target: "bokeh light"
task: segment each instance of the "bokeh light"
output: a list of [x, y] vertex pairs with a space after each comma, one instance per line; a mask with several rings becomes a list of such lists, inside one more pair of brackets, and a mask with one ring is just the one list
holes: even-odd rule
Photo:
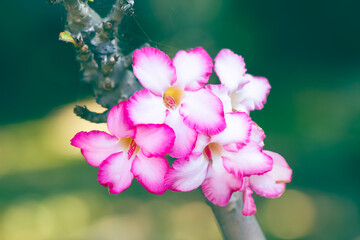
[[267, 200], [263, 209], [264, 227], [274, 236], [281, 239], [298, 239], [303, 238], [311, 234], [317, 216], [315, 204], [311, 198], [305, 193], [295, 190], [287, 190], [283, 196], [277, 199]]
[[[100, 130], [107, 131], [106, 124], [96, 124], [85, 121], [74, 115], [72, 110], [74, 106], [74, 102], [68, 105], [60, 107], [41, 120], [34, 120], [19, 124], [13, 124], [0, 126], [0, 151], [3, 157], [7, 157], [9, 160], [0, 170], [0, 176], [11, 173], [29, 171], [33, 171], [38, 169], [59, 167], [67, 164], [71, 164], [67, 161], [77, 159], [80, 151], [70, 145], [70, 139], [74, 137], [77, 132], [82, 131]], [[87, 105], [89, 108], [99, 112], [104, 111], [104, 109], [98, 105], [91, 99], [83, 101], [79, 101], [77, 104], [82, 105]]]
[[[173, 239], [181, 240], [184, 239], [192, 240], [203, 239], [215, 240], [216, 239], [221, 239], [221, 235], [217, 226], [216, 222], [214, 218], [204, 217], [207, 216], [211, 216], [212, 214], [211, 209], [203, 202], [193, 202], [178, 207], [173, 210], [171, 214], [172, 227], [172, 231]], [[196, 227], [194, 227], [193, 223], [196, 223]], [[208, 230], [204, 232], [204, 229], [208, 229]]]

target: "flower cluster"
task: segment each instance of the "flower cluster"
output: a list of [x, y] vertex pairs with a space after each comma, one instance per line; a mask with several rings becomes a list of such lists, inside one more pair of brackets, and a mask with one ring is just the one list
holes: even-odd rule
[[[282, 156], [276, 153], [263, 150], [265, 133], [249, 116], [249, 112], [256, 109], [262, 109], [270, 89], [268, 79], [261, 77], [256, 77], [246, 73], [244, 58], [227, 49], [221, 50], [216, 57], [214, 66], [212, 59], [204, 49], [200, 47], [187, 51], [179, 51], [172, 60], [163, 52], [155, 48], [147, 47], [135, 51], [133, 57], [133, 72], [145, 89], [135, 93], [128, 101], [121, 102], [109, 112], [107, 126], [110, 134], [102, 131], [80, 132], [70, 141], [72, 145], [81, 149], [82, 154], [90, 165], [99, 167], [98, 182], [109, 189], [110, 193], [117, 194], [128, 188], [135, 177], [145, 189], [152, 193], [162, 194], [167, 190], [186, 192], [201, 187], [206, 198], [216, 205], [223, 206], [228, 204], [233, 193], [239, 191], [243, 193], [244, 206], [243, 215], [253, 215], [257, 210], [251, 195], [253, 191], [264, 197], [278, 197], [283, 193], [286, 183], [291, 181], [292, 171]], [[206, 85], [213, 68], [222, 83], [218, 85]], [[170, 168], [166, 158], [167, 154], [176, 159]]]

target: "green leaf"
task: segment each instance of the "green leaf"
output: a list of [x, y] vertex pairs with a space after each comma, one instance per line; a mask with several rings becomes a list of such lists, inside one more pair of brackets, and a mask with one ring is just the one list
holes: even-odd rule
[[66, 32], [61, 32], [59, 36], [59, 40], [72, 43], [75, 45], [76, 45], [76, 42], [75, 41], [69, 32], [65, 31]]

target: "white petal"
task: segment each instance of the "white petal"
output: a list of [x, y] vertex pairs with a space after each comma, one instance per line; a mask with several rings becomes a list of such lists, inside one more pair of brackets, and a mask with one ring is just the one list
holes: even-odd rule
[[254, 175], [255, 174], [259, 175], [271, 170], [273, 165], [273, 159], [269, 156], [262, 152], [261, 148], [257, 143], [251, 142], [245, 146], [240, 149], [237, 153], [233, 153], [227, 152], [223, 158], [224, 166], [228, 172], [232, 173], [237, 177]]
[[195, 148], [193, 150], [194, 153], [202, 153], [207, 145], [210, 143], [211, 139], [211, 137], [207, 135], [202, 134], [198, 134], [198, 136], [196, 142]]
[[193, 190], [200, 186], [203, 182], [206, 176], [207, 171], [208, 167], [208, 162], [204, 158], [203, 154], [194, 154], [187, 157], [189, 158], [176, 160], [173, 165], [168, 171], [166, 175], [166, 182], [170, 189], [174, 191], [178, 191], [185, 192]]
[[289, 166], [286, 161], [280, 154], [273, 152], [265, 150], [264, 149], [264, 153], [268, 155], [273, 158], [274, 164], [272, 170], [269, 172], [267, 173], [277, 182], [283, 182], [287, 183], [291, 181], [292, 177], [292, 170]]
[[216, 135], [213, 135], [211, 141], [217, 143], [221, 145], [225, 145], [233, 143], [239, 144], [239, 148], [238, 149], [244, 145], [249, 141], [251, 129], [251, 124], [252, 122], [249, 116], [245, 113], [236, 112], [234, 113], [229, 113], [225, 114], [226, 126], [225, 130]]
[[107, 125], [109, 132], [118, 138], [124, 138], [128, 137], [133, 138], [135, 133], [135, 129], [133, 128], [133, 124], [130, 120], [128, 116], [127, 107], [126, 109], [127, 101], [122, 101], [118, 105], [113, 107], [110, 111], [108, 115], [107, 121]]
[[143, 87], [149, 90], [154, 94], [160, 96], [164, 93], [166, 89], [172, 85], [176, 80], [176, 71], [174, 67], [170, 58], [166, 54], [159, 50], [155, 48], [150, 47], [146, 47], [141, 49], [135, 50], [133, 54], [133, 71], [135, 75], [139, 80]]
[[225, 84], [229, 88], [231, 92], [236, 90], [242, 84], [246, 83], [246, 79], [244, 79], [244, 75], [246, 71], [244, 60], [242, 57], [234, 53], [228, 49], [222, 49], [218, 54], [215, 59], [215, 67], [214, 69], [220, 80], [222, 84]]
[[223, 167], [221, 158], [215, 154], [213, 154], [213, 159], [212, 165], [209, 166], [208, 171], [207, 177], [202, 185], [202, 190], [205, 196], [208, 200], [214, 204], [221, 206], [226, 206], [229, 202], [230, 199], [233, 192], [237, 191], [241, 188], [242, 184], [242, 178], [237, 178], [233, 175], [227, 172]]
[[243, 207], [242, 214], [245, 216], [249, 216], [255, 214], [256, 210], [256, 206], [254, 200], [252, 196], [253, 191], [251, 189], [249, 183], [249, 179], [247, 176], [245, 179], [244, 177], [243, 192]]
[[109, 186], [109, 193], [116, 194], [122, 192], [130, 186], [132, 181], [134, 177], [130, 170], [132, 165], [132, 161], [127, 158], [127, 154], [121, 153], [116, 153], [112, 155], [108, 158], [100, 165], [98, 173], [98, 180], [100, 184], [106, 187]]
[[259, 176], [255, 175], [250, 176], [250, 183], [252, 188], [258, 195], [270, 198], [273, 198], [281, 196], [285, 189], [285, 183], [277, 183], [266, 173], [264, 174]]
[[246, 79], [249, 79], [248, 83], [243, 86], [237, 91], [231, 94], [233, 108], [238, 111], [243, 111], [248, 113], [256, 109], [259, 110], [263, 108], [265, 103], [266, 103], [267, 97], [270, 91], [271, 87], [267, 79], [263, 77], [255, 77], [249, 74], [246, 74]]
[[165, 175], [169, 167], [166, 158], [162, 157], [156, 157], [148, 158], [140, 153], [135, 157], [131, 171], [143, 187], [152, 193], [157, 194], [163, 194], [167, 190], [167, 186], [165, 183]]
[[169, 154], [171, 157], [176, 158], [184, 158], [190, 154], [193, 150], [194, 149], [198, 133], [193, 129], [192, 129], [185, 125], [185, 124], [182, 118], [179, 113], [178, 109], [173, 110], [169, 111], [168, 115], [166, 118], [165, 123], [174, 130], [175, 134], [175, 141], [172, 149]]
[[268, 151], [264, 151], [264, 153], [272, 157], [274, 162], [272, 170], [262, 175], [258, 176], [254, 175], [250, 176], [250, 182], [251, 186], [256, 193], [264, 197], [273, 198], [281, 196], [284, 191], [285, 191], [286, 183], [290, 182], [292, 177], [292, 171], [285, 160], [282, 156], [274, 152]]
[[71, 145], [72, 145], [81, 149], [81, 152], [89, 164], [92, 166], [98, 167], [104, 160], [114, 153], [120, 152], [122, 149], [118, 143], [119, 139], [105, 132], [101, 131], [91, 131], [89, 132], [81, 132], [77, 133], [71, 141]]
[[150, 91], [145, 89], [140, 91], [135, 92], [133, 96], [128, 100], [127, 108], [129, 117], [135, 125], [140, 124], [150, 124], [148, 123], [156, 124], [160, 124], [164, 123], [166, 115], [167, 110], [163, 102], [163, 98], [152, 94]]
[[195, 91], [200, 89], [203, 85], [207, 83], [212, 72], [213, 65], [212, 60], [208, 53], [201, 47], [198, 47], [189, 51], [185, 51], [181, 50], [174, 56], [173, 63], [176, 69], [177, 79], [176, 83], [173, 86], [190, 91]]
[[250, 141], [255, 142], [259, 144], [259, 146], [263, 147], [264, 146], [264, 142], [263, 141], [265, 138], [266, 137], [264, 132], [262, 128], [258, 126], [255, 122], [252, 122], [252, 126], [251, 130]]
[[230, 90], [223, 84], [218, 85], [220, 84], [215, 85], [213, 84], [208, 84], [210, 85], [206, 85], [205, 88], [208, 89], [220, 99], [223, 105], [224, 111], [224, 113], [227, 113], [232, 112], [232, 105], [230, 95]]
[[164, 124], [140, 124], [142, 125], [137, 125], [136, 130], [135, 140], [136, 144], [140, 147], [143, 154], [147, 157], [158, 157], [163, 156], [169, 153], [173, 146], [174, 145], [175, 135], [174, 131], [168, 126]]
[[183, 98], [182, 103], [180, 107], [180, 113], [183, 118], [186, 125], [204, 134], [213, 135], [218, 133], [224, 130], [226, 126], [224, 115], [223, 107], [220, 99], [208, 90], [206, 89], [201, 89], [195, 92], [186, 92]]

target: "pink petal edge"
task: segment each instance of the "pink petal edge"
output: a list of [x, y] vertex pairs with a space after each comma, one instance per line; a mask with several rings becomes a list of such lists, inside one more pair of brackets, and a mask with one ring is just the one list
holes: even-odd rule
[[132, 165], [132, 161], [127, 158], [127, 154], [122, 153], [124, 152], [120, 152], [114, 154], [109, 157], [100, 165], [98, 173], [98, 182], [105, 187], [109, 187], [109, 192], [112, 194], [117, 194], [123, 191], [128, 188], [131, 184], [134, 177], [130, 170]]
[[246, 146], [242, 147], [238, 152], [234, 153], [227, 152], [225, 156], [223, 156], [223, 163], [226, 170], [230, 173], [237, 177], [243, 177], [253, 175], [259, 175], [267, 172], [271, 170], [273, 166], [273, 159], [262, 151], [262, 149], [259, 145], [254, 142], [249, 142]]
[[226, 124], [224, 116], [223, 106], [221, 100], [208, 90], [206, 89], [201, 89], [195, 92], [187, 92], [180, 107], [180, 114], [183, 118], [185, 124], [201, 133], [205, 134], [212, 135], [216, 134], [222, 131], [226, 128]]
[[252, 122], [251, 130], [250, 141], [255, 142], [261, 147], [265, 146], [264, 145], [263, 139], [264, 140], [266, 136], [262, 128], [259, 126], [254, 122]]
[[81, 152], [87, 161], [90, 165], [96, 167], [100, 166], [101, 162], [108, 158], [112, 154], [121, 151], [121, 147], [118, 143], [118, 139], [115, 137], [105, 132], [101, 131], [94, 130], [89, 132], [81, 132], [77, 133], [71, 141], [71, 145], [72, 145], [81, 149]]
[[192, 191], [198, 187], [204, 182], [207, 172], [208, 167], [208, 163], [202, 154], [193, 154], [184, 159], [176, 160], [166, 174], [165, 181], [169, 187], [169, 190], [184, 192]]
[[133, 122], [129, 119], [126, 104], [127, 106], [127, 101], [122, 101], [116, 106], [112, 107], [108, 115], [107, 122], [107, 127], [110, 132], [110, 133], [118, 138], [125, 138], [127, 137], [134, 138], [135, 130], [133, 127]]
[[226, 145], [235, 143], [235, 146], [237, 146], [237, 150], [243, 146], [249, 141], [251, 132], [251, 127], [252, 121], [250, 117], [245, 113], [237, 112], [229, 113], [225, 114], [226, 127], [223, 131], [218, 134], [212, 136], [211, 139], [212, 142], [215, 142], [221, 145]]
[[277, 182], [282, 182], [287, 183], [291, 182], [292, 178], [292, 170], [289, 166], [285, 159], [279, 154], [271, 151], [266, 150], [262, 151], [269, 156], [273, 158], [274, 162], [274, 164], [273, 169], [269, 172], [267, 173]]
[[236, 90], [240, 86], [246, 83], [247, 80], [243, 77], [246, 71], [245, 64], [243, 57], [234, 53], [234, 52], [229, 49], [222, 49], [215, 58], [215, 65], [214, 70], [219, 78], [221, 83], [225, 85], [229, 88], [231, 92]]
[[151, 193], [162, 195], [166, 191], [168, 187], [165, 183], [165, 175], [169, 167], [167, 161], [165, 157], [156, 157], [148, 158], [139, 152], [135, 158], [132, 166], [131, 171], [139, 182], [145, 189]]
[[150, 47], [147, 47], [135, 50], [133, 54], [133, 71], [135, 76], [137, 77], [144, 88], [147, 89], [157, 96], [162, 96], [166, 89], [172, 85], [176, 80], [176, 71], [171, 60], [165, 53], [158, 49]]
[[140, 147], [143, 154], [147, 157], [158, 157], [163, 156], [169, 153], [172, 148], [174, 144], [175, 138], [175, 134], [172, 128], [164, 124], [142, 124], [136, 126], [136, 131], [135, 140], [136, 144]]
[[220, 99], [223, 105], [224, 111], [225, 114], [231, 112], [232, 112], [232, 106], [230, 94], [230, 90], [223, 84], [209, 84], [204, 87], [209, 90]]
[[128, 99], [127, 109], [129, 117], [134, 124], [134, 125], [141, 124], [163, 124], [165, 120], [166, 116], [167, 110], [163, 102], [162, 96], [161, 98], [153, 94], [149, 91], [145, 89], [133, 93], [135, 94]]
[[200, 89], [204, 85], [207, 83], [212, 72], [213, 64], [212, 59], [206, 51], [202, 47], [198, 47], [188, 51], [178, 51], [173, 60], [173, 63], [176, 69], [177, 80], [174, 86], [178, 87], [187, 91], [196, 91]]
[[232, 98], [233, 108], [238, 111], [243, 111], [248, 113], [256, 109], [261, 110], [264, 106], [267, 100], [267, 97], [270, 91], [271, 87], [267, 79], [263, 77], [255, 77], [249, 74], [245, 74], [246, 79], [248, 79], [248, 83], [239, 88], [239, 90], [233, 93]]
[[256, 206], [254, 200], [252, 196], [253, 191], [251, 189], [249, 185], [249, 180], [250, 179], [246, 178], [244, 180], [243, 200], [243, 207], [242, 214], [245, 216], [250, 216], [256, 213]]
[[202, 185], [202, 189], [205, 197], [211, 202], [219, 206], [226, 206], [229, 202], [233, 192], [240, 190], [242, 183], [242, 178], [237, 178], [233, 175], [227, 172], [224, 168], [220, 156], [213, 155], [213, 160], [212, 165], [209, 166], [207, 176]]
[[285, 190], [286, 183], [276, 183], [276, 181], [269, 176], [268, 173], [266, 173], [262, 175], [254, 175], [250, 176], [250, 181], [251, 187], [258, 195], [269, 198], [275, 198], [281, 196]]
[[184, 158], [188, 156], [193, 150], [195, 146], [198, 134], [194, 129], [190, 128], [186, 125], [185, 124], [182, 118], [179, 113], [178, 109], [176, 109], [172, 111], [169, 111], [165, 121], [166, 124], [174, 130], [175, 134], [175, 139], [173, 147], [170, 152], [169, 155], [174, 158]]

